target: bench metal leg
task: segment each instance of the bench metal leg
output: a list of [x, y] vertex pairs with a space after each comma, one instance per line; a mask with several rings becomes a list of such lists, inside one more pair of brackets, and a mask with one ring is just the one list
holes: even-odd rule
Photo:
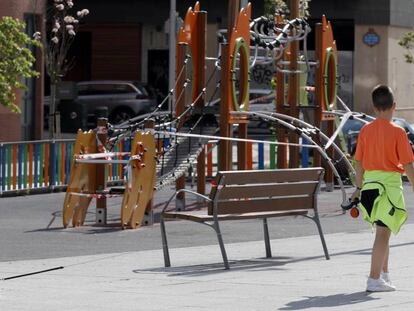
[[331, 259], [330, 258], [326, 244], [323, 233], [322, 229], [318, 215], [314, 215], [316, 216], [312, 218], [315, 222], [318, 229], [318, 230], [322, 244], [326, 259], [327, 260]]
[[169, 267], [171, 266], [167, 240], [165, 225], [164, 219], [162, 215], [161, 214], [160, 220], [160, 224], [162, 241], [163, 251], [164, 257], [165, 267]]
[[264, 238], [266, 253], [266, 258], [271, 258], [272, 256], [270, 241], [269, 234], [267, 219], [268, 218], [264, 218], [263, 221], [264, 234]]
[[225, 269], [230, 269], [224, 244], [219, 226], [217, 222], [212, 226], [216, 232], [220, 248], [222, 255], [223, 260]]

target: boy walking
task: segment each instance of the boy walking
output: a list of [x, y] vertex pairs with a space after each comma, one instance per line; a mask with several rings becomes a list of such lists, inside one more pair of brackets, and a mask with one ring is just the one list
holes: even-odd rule
[[356, 183], [357, 189], [354, 193], [352, 199], [360, 198], [359, 206], [366, 221], [376, 226], [376, 235], [372, 250], [371, 267], [366, 289], [368, 292], [393, 291], [397, 288], [391, 284], [388, 268], [389, 248], [389, 239], [392, 231], [396, 235], [407, 218], [407, 214], [404, 201], [401, 174], [405, 171], [412, 185], [414, 184], [413, 152], [404, 129], [392, 123], [392, 119], [396, 104], [392, 91], [387, 85], [377, 85], [372, 92], [372, 98], [376, 119], [363, 127], [359, 135], [355, 156], [356, 164]]

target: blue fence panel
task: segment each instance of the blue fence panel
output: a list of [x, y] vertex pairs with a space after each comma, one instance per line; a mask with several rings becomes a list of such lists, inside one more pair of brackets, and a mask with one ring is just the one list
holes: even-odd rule
[[264, 143], [258, 143], [258, 169], [264, 169]]
[[68, 143], [66, 143], [65, 148], [66, 157], [65, 158], [65, 184], [68, 184], [69, 180], [70, 170], [71, 158], [71, 145]]
[[[310, 148], [303, 146], [301, 148], [301, 158], [302, 166], [303, 168], [307, 168], [309, 165], [309, 149]], [[307, 139], [303, 138], [302, 143], [303, 144], [307, 144], [309, 143]]]

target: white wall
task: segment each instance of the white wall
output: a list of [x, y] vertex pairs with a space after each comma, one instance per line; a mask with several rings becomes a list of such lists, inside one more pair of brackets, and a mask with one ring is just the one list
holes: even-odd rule
[[[378, 84], [388, 84], [388, 42], [387, 38], [388, 34], [388, 26], [364, 25], [355, 25], [355, 42], [354, 65], [354, 110], [372, 114], [373, 112], [371, 101], [371, 91], [374, 86]], [[369, 30], [371, 27], [380, 37], [380, 43], [372, 47], [371, 47], [363, 43], [363, 37]]]
[[[371, 99], [371, 91], [374, 86], [381, 83], [389, 85], [394, 91], [397, 104], [396, 116], [404, 118], [411, 123], [414, 123], [414, 66], [405, 62], [403, 48], [398, 45], [398, 42], [404, 33], [411, 30], [408, 28], [389, 26], [365, 25], [355, 25], [355, 32], [354, 76], [354, 96], [355, 110], [373, 114]], [[362, 42], [363, 35], [368, 32], [371, 27], [380, 37], [380, 41], [378, 45], [371, 47]]]
[[410, 64], [406, 63], [403, 55], [404, 53], [404, 49], [398, 45], [398, 42], [405, 32], [409, 31], [411, 29], [390, 26], [388, 30], [388, 73], [388, 84], [393, 88], [397, 105], [396, 116], [404, 118], [411, 123], [414, 123], [414, 64]]

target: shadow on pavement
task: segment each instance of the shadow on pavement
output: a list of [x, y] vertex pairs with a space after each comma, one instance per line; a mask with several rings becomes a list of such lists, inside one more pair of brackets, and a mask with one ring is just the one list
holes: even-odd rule
[[307, 297], [303, 299], [287, 303], [285, 307], [280, 308], [277, 310], [301, 310], [311, 308], [336, 307], [348, 305], [352, 305], [369, 301], [381, 299], [372, 297], [368, 293], [364, 291], [365, 292], [358, 292], [347, 294], [338, 294], [326, 296], [319, 296]]
[[70, 227], [66, 228], [62, 227], [58, 227], [39, 229], [24, 231], [24, 233], [47, 232], [62, 232], [69, 233], [86, 235], [101, 234], [106, 234], [115, 232], [119, 232], [123, 231], [120, 221], [117, 223], [113, 223], [105, 225], [86, 224], [86, 225], [79, 227]]
[[171, 267], [165, 268], [165, 267], [146, 269], [137, 269], [132, 271], [135, 273], [168, 273], [168, 276], [172, 277], [177, 276], [191, 276], [189, 277], [208, 275], [232, 271], [250, 270], [255, 272], [263, 270], [265, 271], [276, 270], [283, 270], [279, 267], [284, 265], [288, 262], [290, 262], [291, 257], [274, 257], [272, 258], [262, 258], [246, 260], [229, 261], [231, 268], [230, 270], [225, 270], [222, 262], [220, 263], [204, 264], [187, 266]]
[[[167, 274], [171, 277], [178, 276], [190, 276], [188, 277], [207, 275], [232, 271], [248, 270], [257, 271], [264, 270], [268, 271], [273, 267], [277, 267], [298, 262], [321, 259], [325, 259], [325, 255], [315, 255], [317, 256], [301, 257], [282, 257], [262, 258], [246, 260], [229, 260], [230, 270], [225, 270], [222, 263], [205, 264], [174, 267], [164, 267], [145, 269], [136, 269], [132, 271], [135, 273], [160, 273]], [[371, 248], [333, 253], [330, 254], [331, 257], [345, 255], [358, 255], [371, 256]], [[414, 245], [413, 241], [408, 243], [403, 243], [391, 245], [391, 248]], [[275, 268], [272, 270], [283, 270], [280, 268]]]

